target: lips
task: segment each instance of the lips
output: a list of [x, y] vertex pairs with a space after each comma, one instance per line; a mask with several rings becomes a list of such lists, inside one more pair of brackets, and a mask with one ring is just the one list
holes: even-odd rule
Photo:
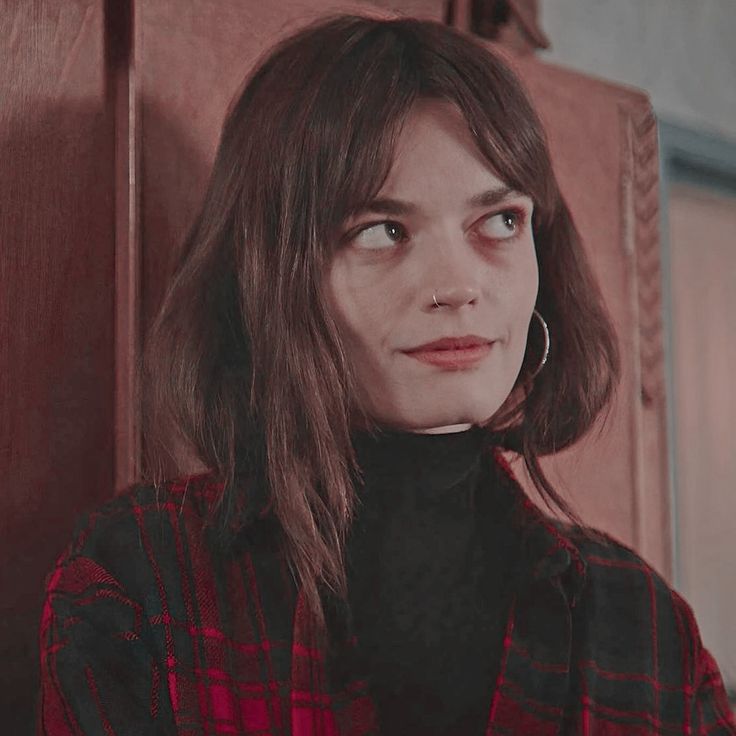
[[414, 347], [404, 352], [410, 353], [432, 351], [443, 351], [462, 350], [479, 346], [488, 345], [491, 341], [485, 338], [473, 335], [458, 337], [444, 337], [437, 340]]
[[405, 353], [407, 357], [446, 371], [456, 371], [476, 368], [492, 350], [492, 343], [488, 342], [482, 343], [475, 342], [472, 346], [463, 348], [428, 349], [414, 350]]

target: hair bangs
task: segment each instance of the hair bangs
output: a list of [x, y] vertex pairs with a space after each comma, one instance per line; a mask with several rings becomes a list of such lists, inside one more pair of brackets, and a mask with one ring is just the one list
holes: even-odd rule
[[300, 166], [309, 171], [315, 232], [325, 255], [336, 247], [338, 230], [347, 217], [366, 206], [379, 192], [391, 170], [398, 135], [417, 99], [439, 99], [454, 105], [463, 116], [479, 150], [495, 175], [510, 187], [531, 197], [535, 206], [535, 223], [550, 222], [560, 201], [549, 161], [542, 125], [515, 78], [490, 55], [478, 52], [475, 41], [450, 37], [411, 19], [366, 23], [366, 19], [341, 16], [332, 22], [337, 26], [355, 23], [356, 33], [333, 55], [321, 78], [318, 92], [300, 108], [305, 111], [304, 124], [291, 132], [301, 142]]

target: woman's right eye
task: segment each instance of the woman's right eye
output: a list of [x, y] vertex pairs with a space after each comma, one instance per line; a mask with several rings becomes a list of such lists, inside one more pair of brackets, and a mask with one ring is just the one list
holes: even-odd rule
[[377, 223], [366, 226], [353, 237], [352, 241], [357, 247], [375, 250], [383, 249], [392, 247], [396, 243], [406, 239], [407, 234], [404, 228], [398, 223], [390, 221]]

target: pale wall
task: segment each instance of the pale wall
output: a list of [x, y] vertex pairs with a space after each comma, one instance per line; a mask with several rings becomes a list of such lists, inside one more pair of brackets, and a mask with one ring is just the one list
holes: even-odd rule
[[650, 94], [657, 115], [736, 140], [736, 0], [539, 0], [542, 26], [552, 42], [552, 50], [539, 52], [540, 58], [597, 76], [642, 88]]

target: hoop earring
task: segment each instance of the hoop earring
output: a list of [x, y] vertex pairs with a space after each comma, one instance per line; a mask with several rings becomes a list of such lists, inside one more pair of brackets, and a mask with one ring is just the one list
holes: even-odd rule
[[530, 381], [534, 379], [545, 365], [548, 357], [551, 343], [549, 330], [546, 322], [536, 308], [533, 311], [533, 315], [537, 317], [542, 327], [544, 335], [544, 351], [540, 362], [534, 371], [530, 375], [527, 380]]

